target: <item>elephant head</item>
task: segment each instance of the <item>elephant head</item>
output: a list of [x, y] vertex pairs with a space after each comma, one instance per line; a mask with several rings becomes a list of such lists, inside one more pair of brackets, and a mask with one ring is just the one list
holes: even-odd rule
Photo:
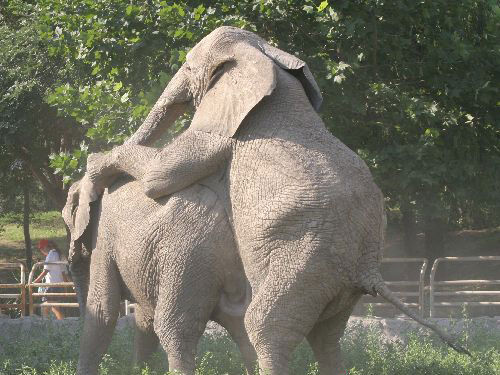
[[153, 143], [172, 123], [192, 105], [197, 109], [190, 128], [229, 137], [233, 137], [246, 116], [264, 97], [270, 95], [276, 86], [277, 69], [285, 69], [300, 81], [314, 109], [318, 110], [322, 101], [321, 93], [307, 65], [298, 58], [272, 46], [253, 33], [233, 27], [220, 27], [205, 37], [187, 54], [186, 61], [172, 79], [139, 129], [126, 143], [146, 145]]

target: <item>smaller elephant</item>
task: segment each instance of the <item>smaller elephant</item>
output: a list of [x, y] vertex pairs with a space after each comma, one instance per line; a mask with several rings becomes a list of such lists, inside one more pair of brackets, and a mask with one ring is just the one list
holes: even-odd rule
[[[178, 193], [155, 201], [146, 197], [139, 182], [122, 179], [111, 186], [91, 210], [91, 225], [83, 237], [83, 249], [91, 249], [88, 253], [72, 254], [72, 269], [81, 301], [85, 306], [84, 330], [81, 340], [77, 374], [97, 375], [99, 363], [110, 342], [119, 313], [120, 301], [125, 298], [136, 302], [135, 363], [144, 362], [160, 343], [167, 353], [170, 368], [186, 375], [194, 375], [196, 347], [209, 319], [221, 324], [238, 344], [249, 374], [255, 364], [256, 355], [245, 330], [243, 319], [251, 295], [226, 214], [216, 194], [206, 187], [196, 184]], [[78, 183], [71, 190], [63, 215], [68, 226], [73, 230], [74, 210], [72, 193], [80, 188]]]

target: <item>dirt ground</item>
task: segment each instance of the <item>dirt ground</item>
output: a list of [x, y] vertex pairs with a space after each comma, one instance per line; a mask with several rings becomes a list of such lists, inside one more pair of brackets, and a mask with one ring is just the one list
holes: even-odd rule
[[[485, 256], [500, 256], [500, 228], [484, 230], [466, 230], [447, 234], [444, 252], [439, 256], [458, 257]], [[493, 262], [473, 262], [441, 264], [436, 275], [436, 280], [452, 280], [463, 279], [474, 280], [478, 279], [489, 280], [500, 280], [500, 261]], [[423, 253], [424, 241], [423, 235], [418, 235], [417, 254], [407, 254], [404, 249], [401, 233], [388, 231], [383, 257], [421, 257]], [[397, 280], [419, 280], [419, 264], [395, 264], [382, 264], [382, 273], [386, 281]], [[0, 237], [0, 262], [24, 261], [24, 243], [20, 241], [13, 241]], [[490, 307], [480, 308], [469, 308], [466, 313], [475, 316], [481, 315], [494, 316], [500, 316], [500, 306]], [[19, 278], [17, 271], [0, 269], [0, 283], [7, 283], [18, 282]], [[377, 308], [370, 313], [380, 316], [393, 316], [400, 313], [394, 309]], [[43, 260], [42, 256], [35, 247], [33, 251], [34, 262]], [[500, 291], [500, 285], [487, 286], [487, 290], [495, 290]], [[425, 279], [428, 286], [430, 269], [432, 265], [429, 265]], [[441, 316], [450, 316], [452, 312], [441, 310]], [[366, 307], [357, 309], [358, 314], [366, 313]], [[57, 238], [58, 242], [64, 243], [65, 238]], [[455, 303], [465, 299], [452, 299]], [[500, 296], [496, 296], [494, 301], [500, 301]], [[409, 298], [406, 302], [412, 302], [417, 300]], [[460, 309], [455, 308], [455, 317]], [[463, 315], [464, 311], [459, 311], [457, 315]], [[474, 302], [474, 298], [467, 300]]]

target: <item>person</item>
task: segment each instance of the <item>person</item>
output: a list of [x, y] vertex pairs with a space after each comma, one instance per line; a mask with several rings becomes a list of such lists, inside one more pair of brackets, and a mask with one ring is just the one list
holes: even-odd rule
[[[45, 279], [44, 282], [48, 284], [64, 282], [68, 280], [68, 276], [66, 272], [66, 268], [64, 265], [56, 264], [45, 264], [42, 273], [32, 282], [38, 283]], [[62, 261], [61, 253], [54, 241], [45, 239], [41, 239], [38, 244], [39, 251], [45, 256], [45, 263]], [[56, 306], [47, 307], [47, 314], [51, 309], [58, 320], [64, 318], [64, 314], [62, 312], [60, 307]], [[49, 293], [59, 293], [64, 292], [65, 289], [61, 287], [53, 287], [49, 286], [44, 290]], [[51, 296], [42, 297], [42, 302], [59, 302], [57, 297]]]

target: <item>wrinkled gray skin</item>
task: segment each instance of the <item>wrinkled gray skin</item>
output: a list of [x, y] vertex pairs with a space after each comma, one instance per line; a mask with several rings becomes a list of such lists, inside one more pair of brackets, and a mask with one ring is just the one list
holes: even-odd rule
[[[170, 369], [194, 375], [196, 346], [210, 318], [224, 326], [239, 346], [250, 374], [255, 364], [256, 356], [244, 328], [243, 318], [250, 294], [225, 211], [216, 195], [209, 188], [196, 184], [165, 198], [153, 200], [145, 196], [139, 182], [118, 181], [104, 193], [102, 200], [94, 204], [92, 226], [85, 244], [91, 250], [90, 281], [77, 277], [90, 275], [85, 255], [72, 264], [77, 276], [75, 281], [85, 309], [84, 331], [81, 340], [78, 374], [97, 374], [98, 365], [109, 344], [119, 312], [120, 301], [126, 298], [136, 302], [135, 361], [138, 365], [146, 360], [160, 343], [167, 353]], [[73, 218], [65, 216], [66, 221], [72, 226]]]
[[[363, 293], [380, 294], [413, 318], [437, 332], [441, 338], [459, 350], [448, 335], [411, 312], [387, 289], [379, 273], [384, 227], [383, 197], [364, 162], [353, 152], [328, 132], [316, 111], [321, 103], [321, 94], [307, 66], [299, 59], [271, 46], [253, 33], [223, 26], [209, 34], [190, 51], [185, 63], [171, 81], [140, 128], [126, 143], [107, 155], [95, 155], [89, 161], [88, 173], [96, 191], [106, 184], [106, 178], [120, 172], [128, 173], [141, 181], [146, 195], [156, 198], [176, 192], [221, 170], [222, 174], [208, 184], [225, 206], [244, 269], [252, 288], [252, 300], [245, 314], [244, 324], [257, 354], [260, 370], [269, 375], [287, 375], [291, 353], [305, 336], [313, 348], [322, 375], [344, 374], [339, 343], [352, 308]], [[190, 128], [157, 154], [145, 165], [135, 161], [143, 146], [151, 145], [175, 119], [193, 104], [196, 110]], [[84, 214], [76, 226], [83, 229], [86, 225]]]

